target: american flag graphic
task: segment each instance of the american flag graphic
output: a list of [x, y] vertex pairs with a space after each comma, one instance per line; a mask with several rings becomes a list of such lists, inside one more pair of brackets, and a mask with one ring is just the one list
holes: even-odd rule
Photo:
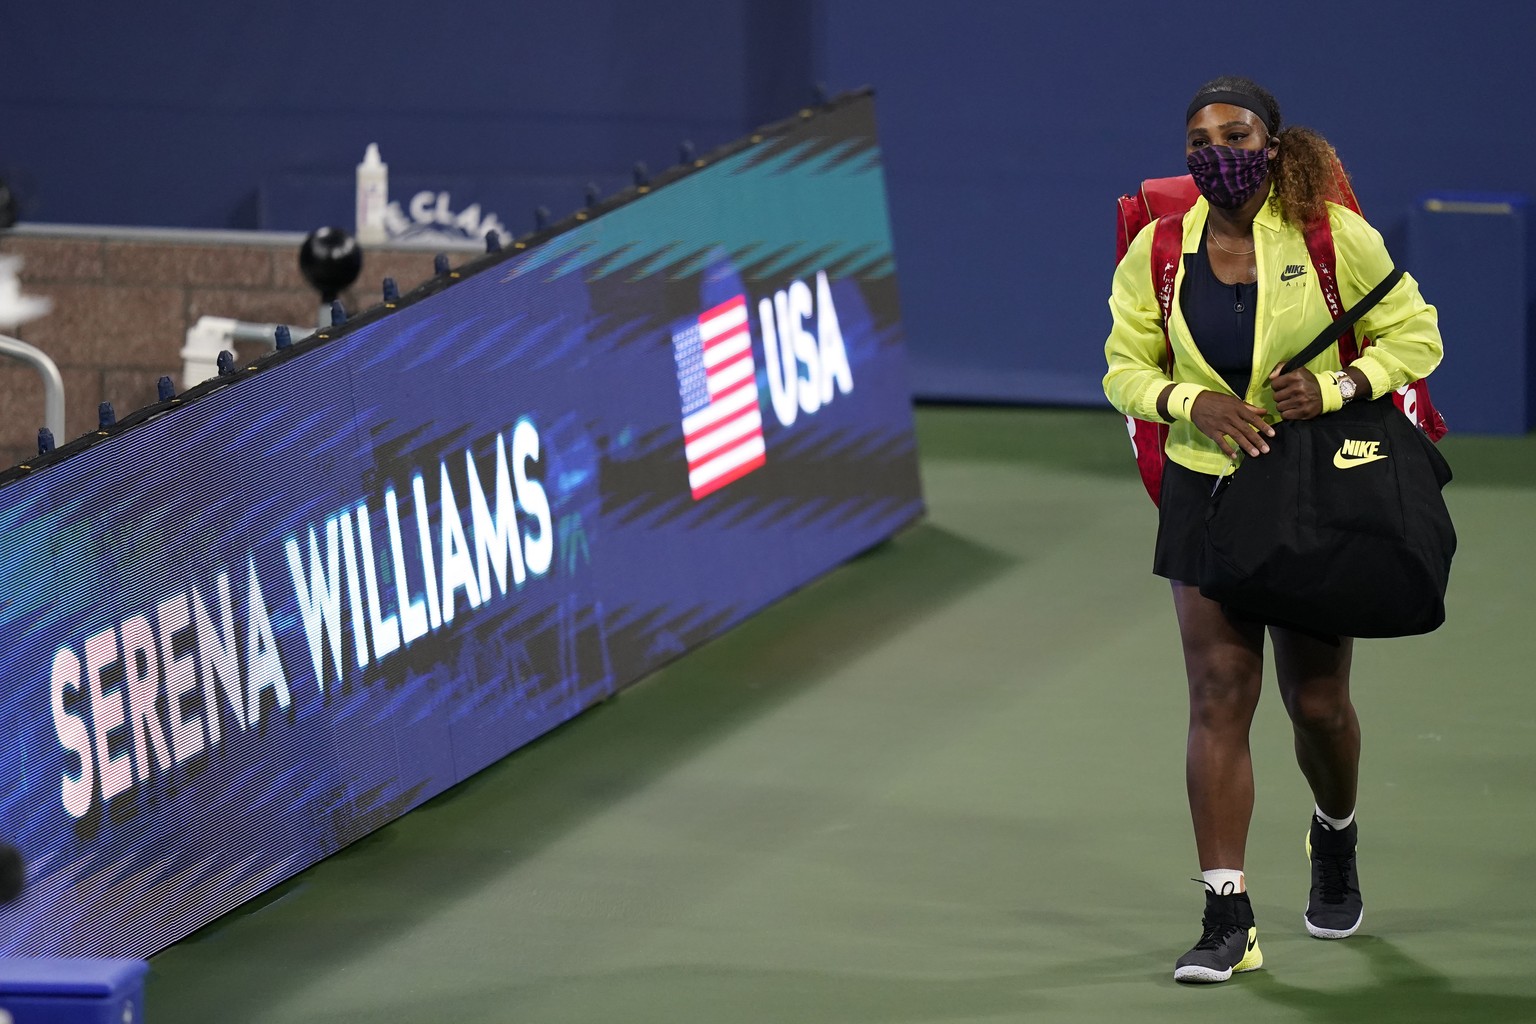
[[745, 295], [738, 295], [701, 314], [696, 322], [673, 334], [689, 477], [693, 499], [700, 499], [765, 464], [765, 447]]

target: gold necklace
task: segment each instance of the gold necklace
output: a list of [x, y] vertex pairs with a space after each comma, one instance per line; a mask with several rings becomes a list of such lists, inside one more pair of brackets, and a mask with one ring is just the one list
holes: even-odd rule
[[1234, 251], [1221, 244], [1218, 237], [1215, 232], [1208, 231], [1207, 236], [1212, 241], [1223, 251], [1233, 255], [1252, 255], [1256, 250], [1256, 246], [1245, 251]]

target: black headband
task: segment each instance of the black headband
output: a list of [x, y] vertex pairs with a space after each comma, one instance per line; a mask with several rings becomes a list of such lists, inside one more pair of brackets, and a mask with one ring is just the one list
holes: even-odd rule
[[1257, 96], [1246, 92], [1219, 90], [1199, 94], [1191, 101], [1186, 114], [1186, 124], [1202, 108], [1217, 103], [1224, 103], [1250, 110], [1260, 118], [1271, 135], [1276, 134], [1277, 126], [1271, 123], [1270, 114], [1265, 103]]

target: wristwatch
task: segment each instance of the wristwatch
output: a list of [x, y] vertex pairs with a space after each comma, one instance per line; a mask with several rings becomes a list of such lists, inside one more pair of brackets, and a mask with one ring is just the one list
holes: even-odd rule
[[1356, 383], [1348, 373], [1343, 371], [1334, 372], [1334, 380], [1339, 389], [1342, 400], [1346, 404], [1355, 398], [1357, 391]]

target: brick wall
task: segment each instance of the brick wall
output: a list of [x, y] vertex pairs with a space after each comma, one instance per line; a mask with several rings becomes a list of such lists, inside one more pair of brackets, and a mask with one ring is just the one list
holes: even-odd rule
[[[112, 402], [119, 417], [154, 401], [158, 377], [171, 375], [179, 391], [185, 331], [203, 314], [267, 323], [314, 324], [320, 301], [298, 271], [299, 236], [209, 234], [210, 242], [181, 232], [162, 242], [135, 232], [135, 237], [55, 235], [44, 230], [0, 233], [0, 253], [21, 256], [23, 293], [52, 298], [53, 311], [12, 331], [12, 335], [45, 351], [59, 366], [65, 387], [67, 437], [56, 439], [60, 444], [96, 427], [99, 402]], [[9, 467], [35, 453], [37, 429], [44, 424], [44, 400], [40, 377], [27, 365], [0, 356], [0, 466]], [[391, 249], [365, 252], [362, 274], [352, 289], [341, 297], [346, 310], [355, 311], [379, 303], [383, 278], [393, 276], [403, 293], [432, 275], [432, 251]], [[240, 346], [243, 359], [264, 351], [258, 346]], [[454, 266], [466, 261], [469, 254], [455, 253]]]

